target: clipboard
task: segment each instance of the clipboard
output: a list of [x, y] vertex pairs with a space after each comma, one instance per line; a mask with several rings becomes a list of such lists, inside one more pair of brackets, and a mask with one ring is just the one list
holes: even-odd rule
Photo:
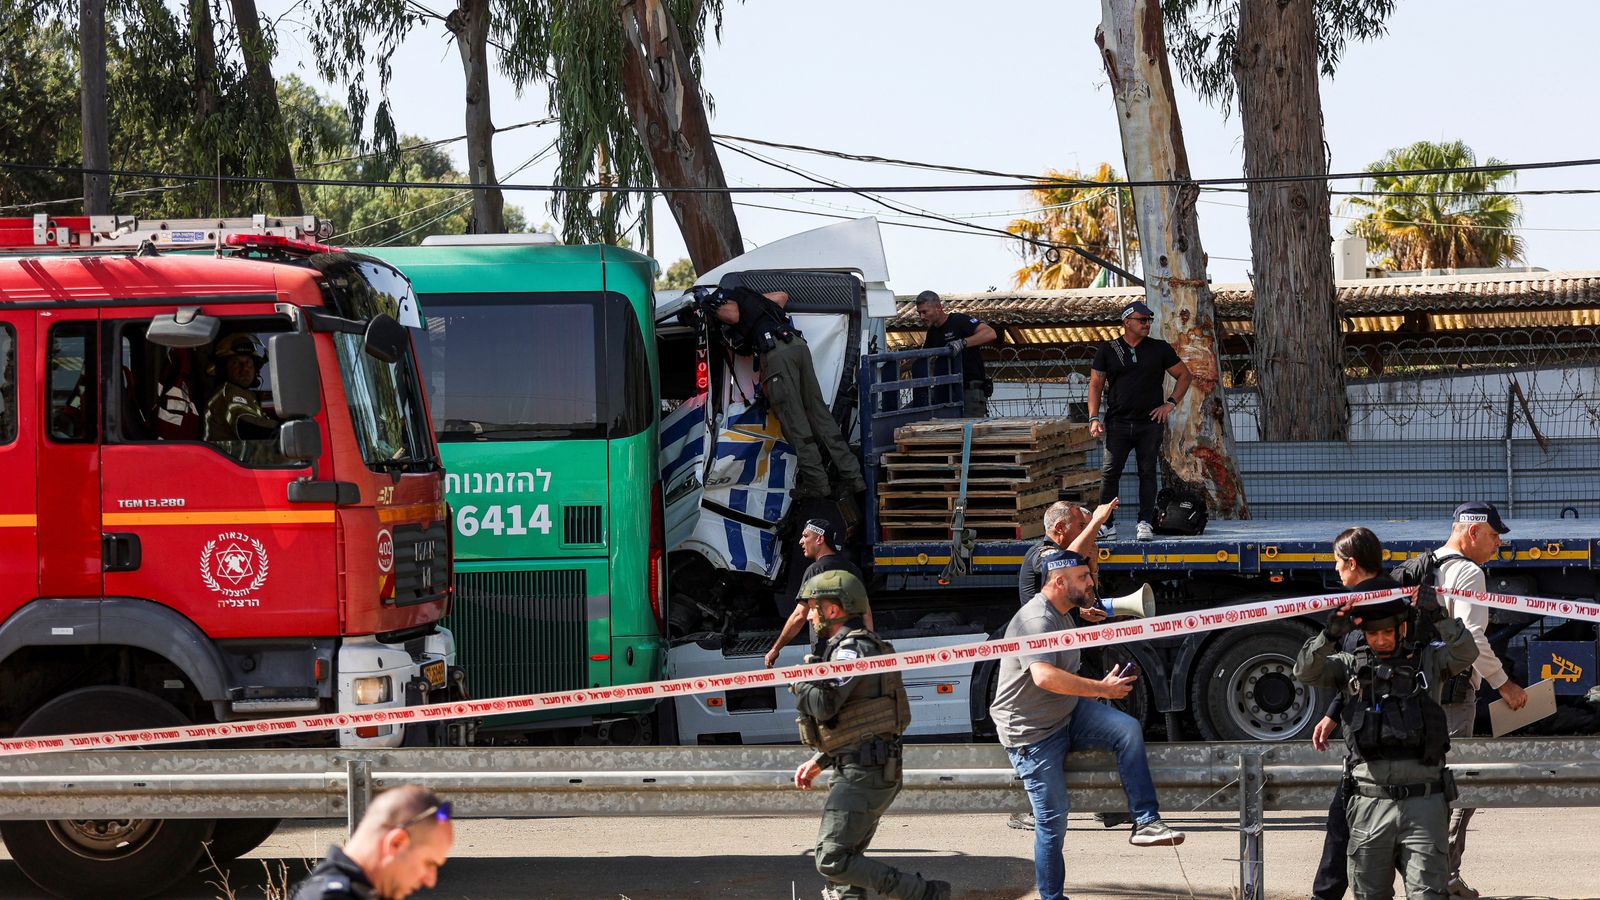
[[1521, 709], [1513, 711], [1504, 699], [1495, 700], [1489, 706], [1492, 736], [1500, 737], [1526, 725], [1552, 715], [1556, 712], [1556, 700], [1553, 680], [1547, 679], [1526, 688], [1527, 702]]

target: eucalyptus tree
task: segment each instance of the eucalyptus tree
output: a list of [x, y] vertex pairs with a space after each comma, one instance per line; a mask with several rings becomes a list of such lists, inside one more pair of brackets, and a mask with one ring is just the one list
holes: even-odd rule
[[1237, 97], [1244, 131], [1244, 175], [1265, 179], [1247, 184], [1254, 292], [1253, 366], [1260, 397], [1259, 427], [1264, 440], [1331, 440], [1348, 436], [1349, 413], [1342, 362], [1343, 344], [1334, 299], [1327, 155], [1322, 118], [1319, 77], [1332, 77], [1348, 41], [1379, 37], [1395, 0], [1163, 0], [1172, 56], [1184, 81], [1227, 113]]

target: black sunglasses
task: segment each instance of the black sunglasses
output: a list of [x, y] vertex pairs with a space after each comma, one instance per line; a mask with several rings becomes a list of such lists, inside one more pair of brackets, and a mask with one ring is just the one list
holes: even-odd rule
[[1129, 316], [1128, 319], [1132, 321], [1144, 323], [1148, 324], [1148, 323], [1152, 322], [1154, 317], [1150, 316]]
[[448, 800], [425, 809], [398, 827], [402, 829], [408, 829], [431, 819], [435, 822], [442, 823], [451, 820], [452, 804]]

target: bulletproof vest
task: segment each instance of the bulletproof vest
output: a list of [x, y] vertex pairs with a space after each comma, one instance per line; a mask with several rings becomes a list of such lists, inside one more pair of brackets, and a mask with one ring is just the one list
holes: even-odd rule
[[[892, 740], [908, 730], [911, 719], [908, 697], [898, 670], [857, 677], [863, 679], [834, 718], [824, 722], [802, 714], [797, 719], [801, 741], [813, 749], [828, 754], [853, 748], [872, 738]], [[894, 647], [863, 627], [842, 629], [828, 642], [823, 658], [831, 660], [841, 644], [852, 639], [872, 644], [876, 655], [893, 654]]]
[[1351, 753], [1365, 761], [1415, 759], [1429, 766], [1442, 765], [1450, 746], [1448, 722], [1443, 707], [1431, 696], [1425, 676], [1421, 669], [1421, 650], [1417, 649], [1409, 655], [1381, 659], [1365, 647], [1355, 652], [1357, 695], [1344, 705], [1342, 714], [1344, 734]]
[[724, 326], [735, 353], [749, 355], [770, 351], [780, 341], [786, 342], [792, 339], [793, 332], [781, 307], [761, 294], [752, 291], [744, 293], [739, 303], [740, 320], [737, 324]]

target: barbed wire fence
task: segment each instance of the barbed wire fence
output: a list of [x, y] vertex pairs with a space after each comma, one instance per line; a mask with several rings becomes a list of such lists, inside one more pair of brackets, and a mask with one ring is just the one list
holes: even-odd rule
[[[1351, 426], [1345, 442], [1274, 442], [1261, 439], [1258, 396], [1247, 342], [1223, 355], [1225, 398], [1241, 470], [1254, 515], [1265, 518], [1314, 518], [1373, 515], [1443, 516], [1462, 498], [1492, 499], [1517, 516], [1600, 516], [1600, 328], [1575, 328], [1407, 338], [1347, 346], [1345, 362]], [[1005, 346], [989, 351], [988, 372], [996, 383], [989, 414], [1087, 420], [1087, 386], [1094, 344], [1045, 346]], [[1125, 474], [1124, 495], [1137, 484]]]

